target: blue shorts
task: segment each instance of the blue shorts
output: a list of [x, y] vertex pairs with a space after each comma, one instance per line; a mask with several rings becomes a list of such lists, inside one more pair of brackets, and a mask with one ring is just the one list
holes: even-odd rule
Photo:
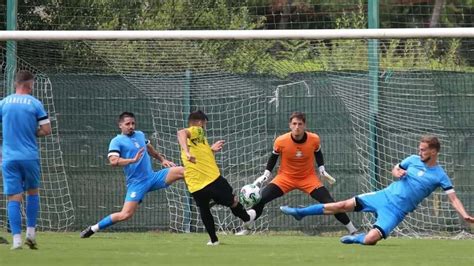
[[400, 210], [390, 202], [388, 200], [386, 196], [384, 191], [379, 191], [375, 192], [367, 193], [356, 196], [356, 202], [361, 204], [363, 208], [359, 211], [375, 213], [376, 217], [376, 221], [374, 224], [374, 228], [378, 229], [382, 235], [383, 238], [387, 238], [392, 231], [404, 218], [407, 214]]
[[137, 201], [141, 202], [146, 194], [148, 192], [168, 187], [169, 186], [166, 182], [166, 178], [170, 168], [166, 168], [157, 172], [155, 172], [148, 178], [144, 180], [138, 182], [132, 183], [127, 185], [127, 191], [125, 199], [125, 202], [132, 201]]
[[4, 191], [4, 195], [13, 195], [18, 194], [30, 189], [34, 189], [39, 188], [40, 184], [40, 160], [16, 160], [14, 161], [3, 161], [2, 166], [3, 183]]

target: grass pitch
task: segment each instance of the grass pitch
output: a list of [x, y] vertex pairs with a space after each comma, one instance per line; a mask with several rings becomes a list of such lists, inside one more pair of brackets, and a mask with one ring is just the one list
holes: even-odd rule
[[0, 265], [128, 265], [237, 265], [241, 266], [250, 265], [316, 265], [320, 266], [337, 265], [451, 265], [474, 265], [474, 240], [438, 240], [395, 238], [381, 241], [377, 246], [342, 245], [337, 237], [331, 237], [284, 235], [267, 235], [263, 234], [239, 237], [230, 235], [219, 235], [221, 246], [206, 246], [208, 239], [207, 234], [139, 233], [108, 233], [100, 232], [88, 239], [79, 239], [79, 233], [39, 233], [38, 240], [39, 250], [29, 250], [26, 245], [20, 250], [10, 251], [10, 245], [0, 245]]

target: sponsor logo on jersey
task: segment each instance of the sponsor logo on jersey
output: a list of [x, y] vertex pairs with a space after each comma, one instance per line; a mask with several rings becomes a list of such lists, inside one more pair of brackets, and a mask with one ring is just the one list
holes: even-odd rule
[[300, 158], [303, 157], [303, 154], [301, 150], [297, 150], [295, 156], [296, 158]]

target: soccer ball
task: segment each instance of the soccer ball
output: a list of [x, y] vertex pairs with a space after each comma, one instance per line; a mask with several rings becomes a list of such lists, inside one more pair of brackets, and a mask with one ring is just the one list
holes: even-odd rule
[[260, 188], [257, 186], [253, 184], [249, 184], [242, 187], [239, 194], [239, 199], [240, 203], [244, 205], [246, 207], [251, 207], [256, 204], [261, 200]]

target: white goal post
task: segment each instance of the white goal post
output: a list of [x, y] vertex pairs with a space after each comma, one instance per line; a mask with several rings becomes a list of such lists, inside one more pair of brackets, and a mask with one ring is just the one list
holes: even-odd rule
[[312, 40], [319, 39], [365, 39], [402, 38], [467, 38], [474, 37], [474, 28], [399, 28], [395, 29], [351, 29], [319, 30], [207, 30], [161, 31], [151, 30], [147, 31], [143, 30], [133, 31], [126, 30], [122, 31], [106, 31], [102, 30], [92, 31], [0, 31], [0, 41], [13, 40], [118, 40], [258, 40], [281, 39], [308, 39]]

